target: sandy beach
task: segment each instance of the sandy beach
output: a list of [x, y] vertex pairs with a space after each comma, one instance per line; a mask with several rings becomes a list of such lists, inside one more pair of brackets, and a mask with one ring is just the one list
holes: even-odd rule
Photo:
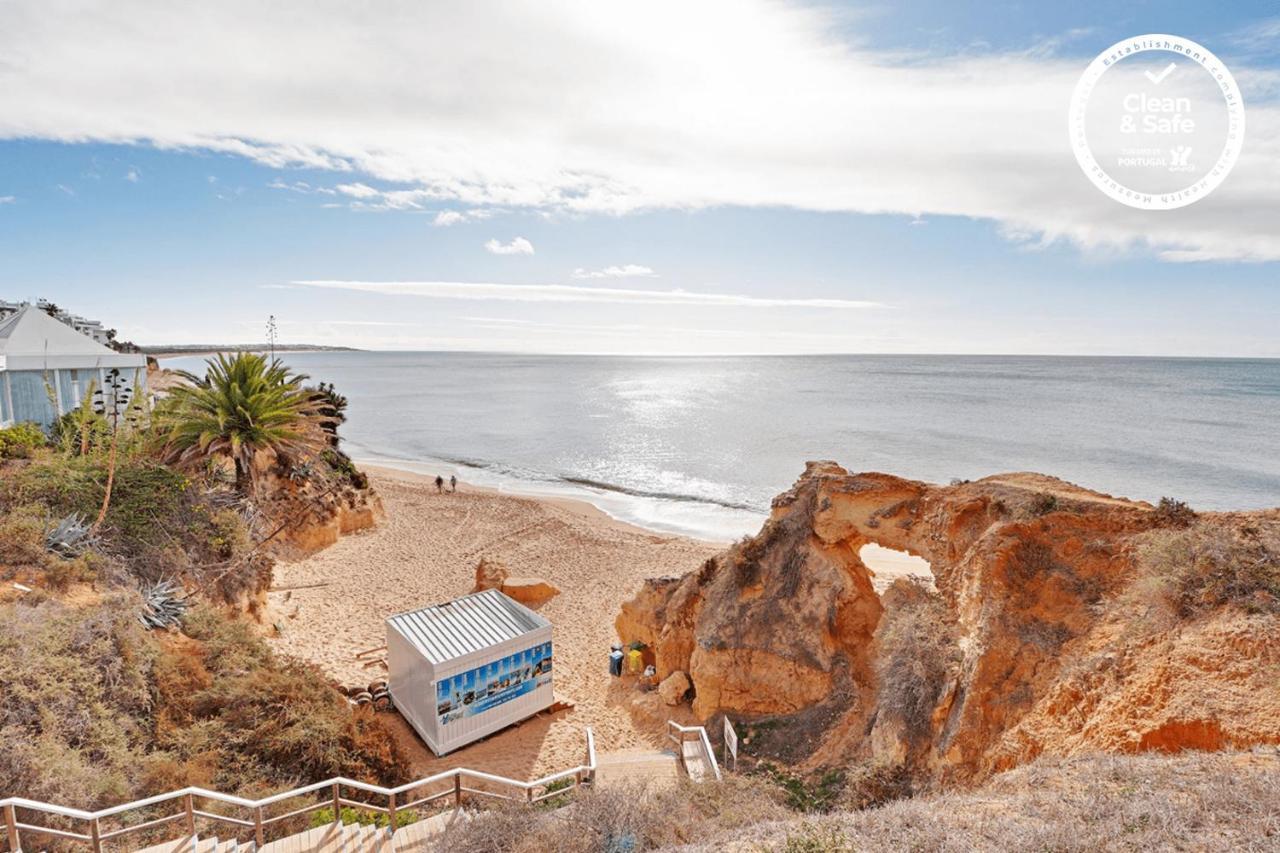
[[668, 709], [654, 694], [644, 694], [606, 674], [607, 657], [619, 602], [634, 593], [646, 576], [691, 571], [724, 545], [652, 533], [615, 521], [585, 502], [521, 497], [460, 485], [457, 493], [438, 494], [428, 477], [389, 469], [368, 469], [387, 514], [375, 530], [345, 538], [319, 554], [301, 561], [280, 563], [275, 569], [275, 587], [319, 586], [269, 594], [273, 619], [283, 630], [271, 643], [280, 651], [315, 663], [344, 684], [364, 683], [382, 670], [364, 667], [354, 653], [384, 644], [384, 618], [393, 613], [454, 598], [472, 591], [476, 565], [482, 555], [506, 563], [514, 575], [543, 577], [562, 591], [539, 610], [554, 626], [556, 696], [576, 703], [573, 711], [540, 716], [437, 760], [405, 726], [403, 741], [412, 748], [423, 773], [458, 765], [523, 778], [580, 764], [585, 750], [584, 726], [591, 725], [600, 751], [660, 745]]
[[[371, 479], [385, 504], [386, 518], [372, 531], [347, 537], [315, 556], [276, 566], [274, 586], [282, 591], [270, 593], [271, 620], [282, 629], [271, 641], [277, 650], [317, 664], [343, 684], [365, 683], [383, 672], [356, 658], [356, 653], [384, 644], [384, 619], [390, 614], [454, 598], [472, 591], [476, 565], [482, 556], [506, 563], [514, 575], [543, 577], [562, 591], [539, 609], [554, 625], [556, 696], [574, 703], [574, 710], [540, 716], [437, 760], [397, 716], [398, 727], [422, 774], [460, 765], [523, 779], [582, 763], [585, 725], [592, 727], [600, 751], [662, 746], [664, 720], [692, 721], [687, 707], [667, 708], [654, 693], [641, 693], [628, 681], [607, 676], [606, 655], [615, 637], [613, 621], [621, 601], [633, 594], [646, 577], [689, 572], [726, 545], [647, 531], [612, 519], [588, 503], [562, 499], [523, 497], [462, 484], [456, 493], [438, 494], [430, 477], [392, 469], [368, 468]], [[888, 551], [889, 561], [877, 563], [876, 586], [881, 588], [911, 567]]]

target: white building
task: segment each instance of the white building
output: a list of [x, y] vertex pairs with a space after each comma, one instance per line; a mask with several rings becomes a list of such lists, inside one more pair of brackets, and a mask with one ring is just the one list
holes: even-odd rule
[[0, 427], [28, 420], [47, 427], [58, 417], [80, 405], [92, 386], [110, 398], [111, 378], [119, 387], [131, 391], [136, 378], [140, 386], [145, 384], [145, 355], [118, 353], [32, 305], [23, 305], [0, 320]]
[[547, 620], [495, 589], [474, 593], [446, 603], [392, 616], [386, 621], [388, 685], [395, 706], [437, 755], [442, 755], [542, 711], [553, 704], [552, 669], [552, 626]]

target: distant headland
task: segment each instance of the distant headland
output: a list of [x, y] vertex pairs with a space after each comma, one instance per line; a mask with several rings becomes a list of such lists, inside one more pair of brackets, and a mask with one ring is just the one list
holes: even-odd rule
[[259, 352], [273, 351], [278, 353], [283, 352], [348, 352], [361, 351], [354, 347], [311, 344], [277, 344], [273, 347], [267, 344], [252, 344], [205, 344], [159, 345], [139, 346], [140, 352], [156, 358], [186, 356], [211, 355], [216, 353]]

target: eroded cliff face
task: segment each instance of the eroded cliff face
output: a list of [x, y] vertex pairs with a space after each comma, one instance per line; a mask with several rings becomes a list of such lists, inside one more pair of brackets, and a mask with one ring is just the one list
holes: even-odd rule
[[[788, 715], [821, 705], [838, 708], [809, 759], [814, 765], [858, 758], [906, 762], [944, 777], [977, 777], [1049, 752], [1239, 747], [1280, 741], [1280, 617], [1274, 608], [1219, 607], [1189, 616], [1169, 612], [1167, 579], [1142, 564], [1140, 543], [1189, 521], [1145, 504], [1104, 496], [1040, 474], [1007, 474], [943, 487], [877, 473], [851, 474], [832, 462], [811, 463], [792, 489], [776, 499], [764, 529], [683, 578], [655, 579], [622, 608], [616, 626], [623, 641], [641, 640], [652, 647], [659, 676], [686, 671], [694, 685], [696, 715]], [[936, 579], [938, 603], [926, 608], [928, 590], [892, 589], [882, 605], [857, 551], [870, 542], [927, 559]], [[1196, 523], [1230, 529], [1280, 531], [1280, 512], [1201, 517]], [[883, 619], [884, 606], [903, 609]]]
[[616, 625], [624, 641], [640, 640], [652, 647], [659, 680], [676, 671], [687, 671], [697, 688], [693, 711], [703, 717], [724, 710], [754, 714], [793, 713], [838, 693], [853, 696], [869, 679], [867, 650], [881, 611], [868, 574], [851, 543], [819, 537], [812, 522], [824, 497], [817, 478], [808, 478], [776, 505], [775, 512], [758, 536], [705, 563], [700, 570], [681, 579], [665, 578], [651, 580], [635, 599], [624, 605]]
[[381, 499], [362, 477], [328, 470], [322, 475], [297, 476], [271, 453], [261, 453], [255, 460], [258, 484], [254, 497], [263, 517], [261, 535], [270, 537], [266, 544], [271, 555], [293, 560], [315, 553], [335, 543], [343, 536], [373, 528], [384, 514]]

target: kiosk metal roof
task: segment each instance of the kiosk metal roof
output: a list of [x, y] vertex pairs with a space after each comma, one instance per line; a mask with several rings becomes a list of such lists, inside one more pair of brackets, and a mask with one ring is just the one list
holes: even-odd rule
[[550, 625], [548, 621], [496, 589], [475, 593], [447, 602], [391, 616], [386, 623], [411, 642], [431, 664], [439, 664], [497, 645]]

